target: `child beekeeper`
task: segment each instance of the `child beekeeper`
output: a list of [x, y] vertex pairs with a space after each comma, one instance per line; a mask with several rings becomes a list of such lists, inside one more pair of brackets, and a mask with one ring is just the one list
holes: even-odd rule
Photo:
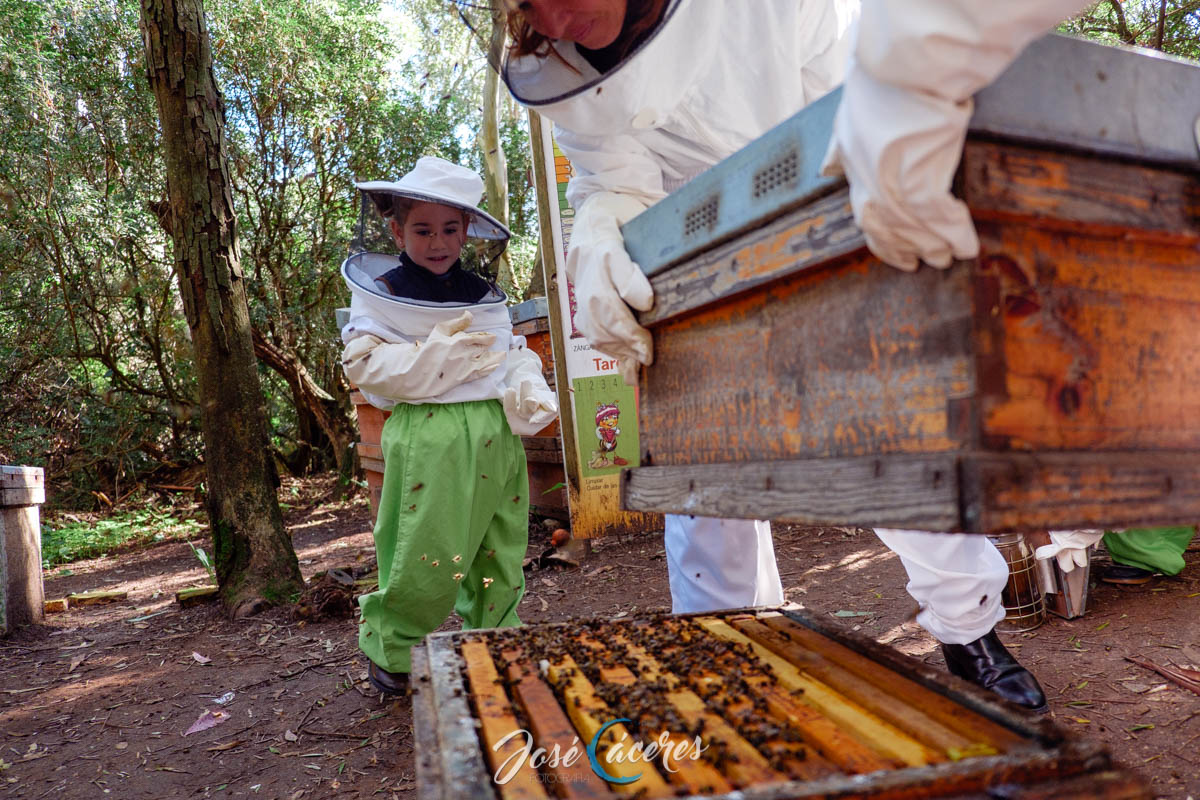
[[360, 252], [345, 260], [341, 270], [352, 295], [350, 319], [342, 331], [344, 372], [372, 404], [391, 411], [380, 438], [386, 468], [374, 532], [379, 570], [379, 589], [360, 597], [359, 645], [370, 661], [368, 680], [384, 694], [404, 694], [411, 666], [410, 648], [457, 610], [468, 629], [520, 625], [516, 610], [524, 590], [522, 563], [527, 547], [529, 491], [525, 455], [520, 437], [540, 431], [557, 416], [557, 400], [544, 379], [540, 360], [513, 331], [503, 293], [485, 279], [464, 268], [460, 256], [468, 238], [481, 239], [502, 251], [511, 233], [478, 206], [484, 183], [473, 171], [438, 158], [424, 157], [400, 181], [356, 184], [382, 216], [400, 255]]

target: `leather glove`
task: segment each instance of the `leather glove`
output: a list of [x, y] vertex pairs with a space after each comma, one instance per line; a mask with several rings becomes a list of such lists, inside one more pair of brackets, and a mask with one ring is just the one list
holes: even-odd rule
[[1065, 573], [1070, 572], [1077, 566], [1082, 567], [1088, 564], [1088, 548], [1100, 540], [1105, 535], [1103, 531], [1084, 530], [1080, 531], [1050, 531], [1051, 544], [1040, 546], [1035, 551], [1035, 557], [1039, 560], [1056, 558], [1060, 569]]
[[631, 385], [636, 384], [637, 364], [650, 365], [654, 359], [650, 332], [639, 325], [632, 310], [645, 311], [653, 306], [653, 291], [647, 278], [638, 265], [631, 260], [625, 249], [620, 226], [646, 208], [642, 202], [630, 196], [607, 192], [590, 195], [576, 214], [566, 261], [566, 275], [573, 285], [576, 302], [574, 324], [596, 350], [620, 360], [622, 377]]
[[537, 389], [533, 381], [523, 379], [518, 388], [509, 387], [505, 389], [503, 404], [510, 428], [518, 435], [532, 435], [543, 429], [558, 416], [557, 400], [542, 383], [543, 391]]
[[483, 332], [466, 332], [474, 319], [469, 311], [464, 311], [459, 317], [436, 325], [425, 342], [388, 342], [372, 334], [365, 334], [350, 341], [344, 349], [342, 362], [347, 378], [364, 391], [387, 398], [412, 402], [435, 398], [458, 385], [486, 376], [499, 367], [507, 357], [507, 352], [494, 352], [489, 349], [495, 341], [495, 334]]

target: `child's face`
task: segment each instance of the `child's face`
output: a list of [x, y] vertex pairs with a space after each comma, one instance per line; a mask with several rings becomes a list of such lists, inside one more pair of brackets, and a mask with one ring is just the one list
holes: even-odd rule
[[449, 206], [431, 203], [417, 203], [409, 212], [402, 226], [395, 220], [391, 220], [391, 229], [397, 244], [417, 264], [435, 274], [445, 274], [458, 259], [466, 239], [466, 226], [462, 211]]

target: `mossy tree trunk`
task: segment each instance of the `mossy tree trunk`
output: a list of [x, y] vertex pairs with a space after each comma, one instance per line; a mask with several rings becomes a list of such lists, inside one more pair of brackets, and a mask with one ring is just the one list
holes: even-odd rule
[[164, 222], [173, 237], [175, 267], [194, 349], [200, 397], [207, 475], [207, 508], [214, 539], [215, 565], [223, 602], [234, 616], [246, 616], [301, 589], [302, 581], [297, 560], [281, 516], [276, 492], [278, 483], [267, 432], [266, 411], [256, 367], [245, 287], [240, 263], [224, 132], [224, 102], [213, 75], [210, 44], [201, 0], [141, 0], [141, 14], [148, 80], [157, 100], [165, 158], [169, 211]]

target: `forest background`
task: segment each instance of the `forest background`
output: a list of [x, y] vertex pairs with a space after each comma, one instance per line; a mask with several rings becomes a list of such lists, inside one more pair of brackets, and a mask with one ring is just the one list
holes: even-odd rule
[[[131, 520], [122, 536], [162, 536], [172, 525], [193, 531], [205, 522], [196, 502], [205, 493], [204, 446], [195, 354], [176, 275], [159, 113], [147, 74], [140, 5], [133, 0], [0, 0], [0, 463], [44, 467], [47, 491], [46, 565], [111, 548], [100, 519]], [[399, 178], [421, 155], [436, 155], [477, 169], [488, 178], [487, 209], [508, 222], [515, 235], [499, 279], [513, 303], [543, 291], [527, 118], [498, 85], [486, 53], [498, 44], [488, 4], [430, 0], [210, 0], [204, 4], [216, 83], [224, 100], [227, 159], [257, 369], [275, 471], [300, 476], [337, 470], [342, 492], [358, 486], [351, 444], [357, 437], [349, 387], [340, 369], [335, 309], [349, 302], [338, 268], [348, 252], [359, 217], [354, 181]], [[1103, 0], [1062, 27], [1063, 32], [1200, 59], [1200, 0]]]

